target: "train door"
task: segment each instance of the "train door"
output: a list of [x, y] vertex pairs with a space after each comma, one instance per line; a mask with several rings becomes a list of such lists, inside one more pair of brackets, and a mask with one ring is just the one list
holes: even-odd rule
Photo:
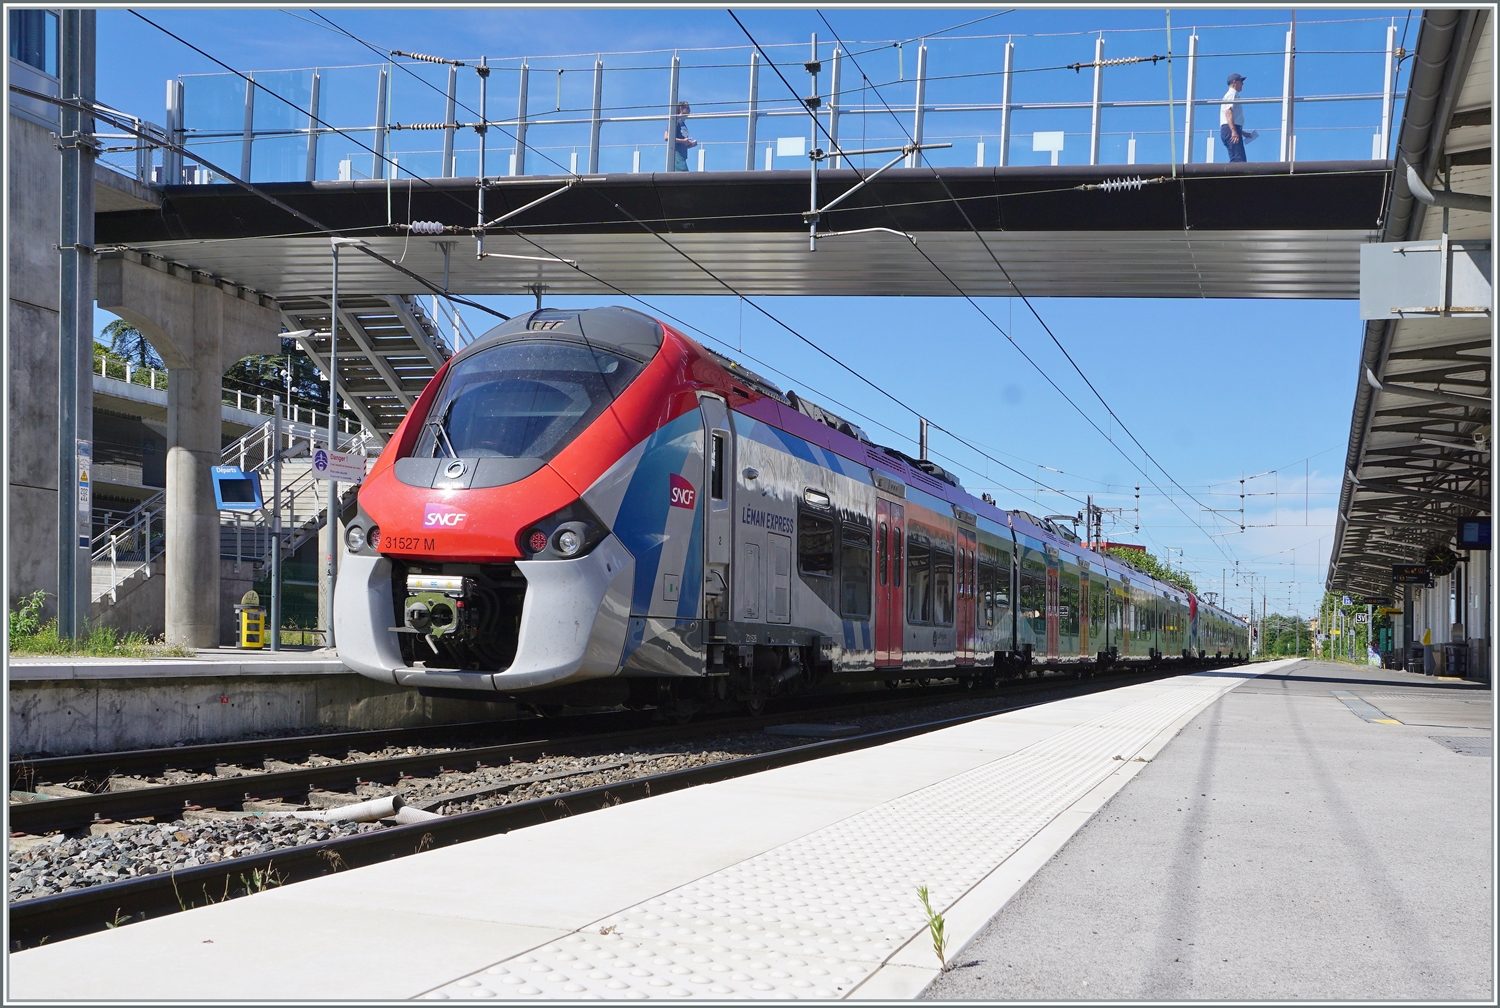
[[1045, 551], [1046, 558], [1045, 607], [1047, 657], [1056, 658], [1060, 652], [1059, 629], [1059, 562], [1057, 554], [1052, 547], [1048, 546]]
[[704, 509], [704, 613], [709, 619], [731, 619], [730, 563], [733, 553], [733, 511], [731, 498], [734, 482], [732, 419], [724, 401], [716, 396], [699, 395], [705, 430], [705, 478], [702, 485], [708, 489], [708, 507]]
[[767, 622], [785, 624], [790, 622], [791, 564], [791, 536], [770, 532], [767, 537], [771, 583], [770, 601], [767, 617]]
[[956, 577], [957, 583], [955, 621], [956, 638], [955, 645], [955, 661], [960, 664], [972, 664], [975, 659], [977, 556], [977, 536], [974, 531], [960, 527], [957, 531], [956, 554]]
[[1079, 634], [1078, 653], [1080, 657], [1089, 657], [1091, 639], [1090, 632], [1090, 619], [1092, 612], [1090, 604], [1090, 570], [1086, 561], [1080, 561], [1078, 609], [1078, 618]]
[[903, 575], [905, 563], [903, 546], [904, 507], [896, 502], [879, 499], [877, 503], [877, 582], [876, 623], [876, 665], [900, 667], [903, 659], [904, 617]]
[[742, 543], [742, 548], [739, 563], [739, 574], [741, 589], [737, 594], [740, 602], [739, 618], [752, 621], [763, 620], [764, 614], [762, 609], [765, 593], [765, 573], [761, 545], [753, 542]]

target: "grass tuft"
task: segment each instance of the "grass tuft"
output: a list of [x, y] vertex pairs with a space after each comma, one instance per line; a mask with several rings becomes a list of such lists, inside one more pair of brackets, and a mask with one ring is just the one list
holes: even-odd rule
[[184, 646], [166, 644], [163, 638], [152, 639], [137, 631], [123, 633], [112, 627], [84, 624], [77, 639], [69, 640], [60, 637], [56, 618], [41, 622], [40, 613], [47, 594], [39, 590], [22, 598], [17, 608], [9, 610], [9, 649], [12, 656], [73, 656], [145, 658], [172, 657], [194, 657], [196, 652]]
[[932, 941], [934, 951], [940, 963], [941, 970], [945, 972], [950, 968], [946, 956], [947, 937], [944, 932], [945, 924], [943, 915], [933, 911], [930, 902], [929, 888], [925, 885], [918, 888], [917, 892], [924, 909], [928, 928]]

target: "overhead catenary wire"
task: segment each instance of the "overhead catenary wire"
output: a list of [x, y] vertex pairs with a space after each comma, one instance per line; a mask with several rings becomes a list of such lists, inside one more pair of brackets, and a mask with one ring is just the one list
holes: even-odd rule
[[[1084, 373], [1072, 356], [1062, 344], [1056, 335], [1048, 325], [1029, 298], [1024, 294], [1014, 282], [1004, 264], [999, 260], [989, 242], [985, 240], [966, 212], [961, 205], [955, 201], [955, 205], [964, 219], [971, 231], [980, 242], [992, 261], [1001, 272], [1012, 289], [1016, 291], [1016, 295], [1020, 298], [1029, 311], [1058, 348], [1063, 354], [1075, 371], [1083, 380], [1090, 390], [1105, 408], [1107, 412], [1114, 421], [1120, 424], [1121, 429], [1125, 431], [1136, 445], [1142, 451], [1146, 458], [1156, 465], [1156, 466], [1169, 481], [1196, 503], [1200, 504], [1193, 495], [1184, 488], [1171, 475], [1151, 454], [1122, 420], [1118, 416], [1113, 409], [1103, 397], [1090, 379]], [[1009, 333], [1005, 332], [976, 302], [965, 293], [965, 297], [996, 330], [1002, 333], [1014, 345], [1016, 345], [1014, 340]], [[820, 10], [819, 16], [825, 25], [833, 35], [836, 41], [839, 38], [838, 34], [826, 17]], [[938, 172], [933, 167], [933, 173], [946, 192], [950, 197], [953, 195], [949, 189], [946, 182]], [[1071, 399], [1065, 395], [1065, 398], [1083, 415], [1089, 420], [1090, 424], [1098, 431], [1098, 426], [1089, 418], [1083, 412]], [[1175, 499], [1171, 499], [1174, 505], [1190, 522], [1193, 521], [1192, 517], [1187, 513]], [[1143, 473], [1149, 479], [1149, 474], [1142, 469], [1125, 453], [1122, 450], [1121, 453], [1129, 462]], [[1037, 370], [1042, 373], [1047, 377], [1048, 382], [1061, 393], [1061, 389], [1056, 386], [1055, 382], [1038, 367]], [[1226, 557], [1232, 554], [1223, 550], [1222, 544], [1216, 544], [1221, 551], [1224, 552]], [[1023, 352], [1023, 356], [1036, 367], [1035, 363], [1031, 361], [1030, 357]], [[1113, 445], [1115, 444], [1114, 440], [1107, 435], [1104, 435], [1109, 442]], [[883, 101], [884, 100], [877, 90], [875, 95]], [[955, 282], [955, 289], [959, 289], [961, 294], [963, 293]], [[1207, 535], [1207, 529], [1199, 529]], [[902, 128], [905, 133], [905, 128], [903, 124]], [[745, 27], [741, 24], [742, 31]], [[821, 122], [818, 127], [821, 129]], [[733, 17], [732, 10], [730, 15]], [[858, 68], [857, 62], [855, 67]], [[1100, 431], [1101, 435], [1104, 433]]]
[[[618, 212], [640, 226], [645, 233], [661, 242], [732, 294], [740, 298], [765, 317], [877, 392], [919, 418], [923, 414], [834, 355], [750, 298], [743, 295], [726, 281], [623, 207], [603, 194], [585, 187], [584, 191], [608, 202]], [[1038, 481], [979, 449], [954, 432], [938, 426], [947, 434], [985, 458], [1032, 482]], [[622, 295], [646, 303], [634, 295], [574, 264], [569, 262], [568, 267], [577, 270], [596, 282]], [[367, 41], [359, 38], [317, 12], [313, 12], [343, 34], [376, 52], [380, 51]], [[506, 225], [506, 231], [550, 255], [550, 251], [510, 225]], [[506, 136], [517, 139], [502, 127], [495, 127]], [[561, 169], [561, 164], [543, 154], [549, 162]], [[1050, 487], [1044, 487], [1051, 492], [1059, 492]], [[1079, 503], [1085, 502], [1064, 494]], [[565, 174], [577, 174], [568, 170]]]
[[[1081, 409], [1076, 402], [1061, 389], [1047, 372], [1037, 364], [1035, 360], [1020, 347], [1016, 342], [1011, 334], [998, 325], [980, 305], [955, 281], [923, 250], [913, 241], [912, 246], [938, 273], [944, 277], [959, 295], [963, 297], [997, 332], [1000, 332], [1023, 357], [1069, 404], [1078, 412], [1080, 416], [1102, 436], [1119, 450], [1113, 439], [1106, 434], [1091, 417]], [[1016, 285], [1003, 265], [995, 255], [993, 251], [986, 242], [963, 210], [962, 206], [955, 201], [969, 228], [979, 239], [986, 249], [995, 265], [1000, 269], [1012, 289], [1020, 293], [1019, 289]], [[827, 140], [831, 150], [836, 153], [839, 149], [839, 144], [837, 144], [822, 123], [814, 116], [814, 124], [817, 130], [822, 133]], [[753, 45], [759, 47], [759, 43], [755, 39], [753, 35], [730, 9], [729, 14]], [[837, 32], [828, 21], [826, 17], [819, 12], [820, 17], [833, 35], [835, 40], [839, 42], [840, 45], [844, 45], [840, 39]], [[1127, 454], [1121, 451], [1122, 456], [1134, 467], [1150, 480], [1149, 474], [1143, 469]], [[792, 94], [796, 94], [796, 91], [781, 73], [773, 65], [773, 68], [782, 82]], [[1046, 330], [1046, 323], [1040, 317], [1036, 310], [1025, 297], [1021, 295], [1024, 302], [1043, 326]], [[1174, 506], [1190, 521], [1193, 520], [1181, 506], [1173, 499]], [[953, 195], [947, 186], [945, 181], [938, 175], [938, 180], [951, 199]], [[856, 68], [861, 74], [862, 78], [867, 76], [856, 60], [851, 60]], [[1114, 415], [1112, 410], [1109, 410], [1108, 404], [1104, 403], [1106, 408], [1118, 423], [1118, 417]], [[876, 97], [885, 103], [877, 88], [875, 89]], [[903, 125], [902, 130], [910, 141], [910, 133], [906, 131]], [[1054, 342], [1058, 342], [1056, 336], [1051, 334], [1050, 329], [1047, 330], [1052, 337]], [[1150, 457], [1149, 453], [1142, 447], [1143, 453]], [[1200, 531], [1207, 532], [1200, 527]], [[1096, 397], [1098, 395], [1097, 390], [1095, 390]], [[856, 174], [859, 174], [858, 169], [856, 169]], [[1076, 362], [1073, 366], [1077, 369]], [[1060, 350], [1062, 345], [1058, 343]], [[1120, 424], [1124, 429], [1124, 423]], [[935, 169], [933, 174], [937, 175]], [[1065, 348], [1063, 353], [1067, 354]], [[1136, 445], [1140, 446], [1138, 440]], [[1157, 467], [1160, 468], [1159, 462]], [[863, 179], [862, 175], [859, 176]], [[894, 215], [892, 215], [894, 221]]]

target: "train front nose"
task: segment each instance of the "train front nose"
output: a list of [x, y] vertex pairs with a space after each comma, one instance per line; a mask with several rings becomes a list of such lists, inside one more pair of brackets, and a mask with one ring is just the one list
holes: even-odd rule
[[391, 443], [392, 463], [377, 467], [360, 494], [363, 548], [350, 546], [335, 600], [335, 626], [341, 658], [361, 673], [395, 684], [508, 692], [612, 674], [617, 670], [628, 621], [633, 558], [581, 497], [591, 479], [581, 478], [580, 459], [608, 467], [615, 445], [608, 434], [618, 426], [606, 415], [616, 398], [645, 369], [649, 355], [603, 350], [598, 340], [583, 340], [576, 315], [561, 320], [541, 319], [468, 348], [447, 367], [436, 392]]

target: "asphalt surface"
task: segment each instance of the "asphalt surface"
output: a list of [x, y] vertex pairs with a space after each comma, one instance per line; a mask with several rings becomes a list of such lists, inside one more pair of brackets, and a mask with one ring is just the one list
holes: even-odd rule
[[1455, 739], [1463, 750], [1491, 752], [1491, 692], [1478, 684], [1350, 665], [1305, 662], [1247, 683], [1204, 711], [1039, 871], [922, 995], [935, 1000], [1474, 999], [1492, 1001], [1492, 757], [1459, 753], [1432, 737]]

